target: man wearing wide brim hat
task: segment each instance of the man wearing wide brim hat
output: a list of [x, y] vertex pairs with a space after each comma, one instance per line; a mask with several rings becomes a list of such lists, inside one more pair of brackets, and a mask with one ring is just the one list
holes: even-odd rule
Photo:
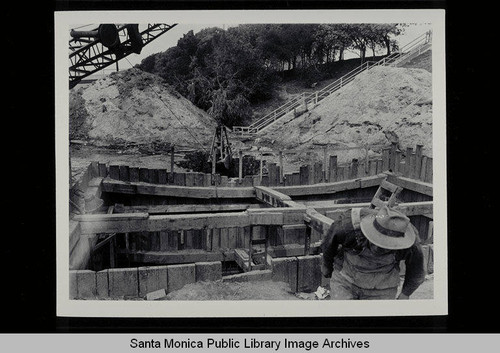
[[325, 277], [330, 278], [330, 291], [331, 299], [338, 300], [358, 299], [362, 300], [383, 299], [396, 299], [400, 278], [400, 260], [405, 261], [405, 277], [401, 292], [397, 299], [407, 299], [418, 288], [425, 278], [423, 254], [417, 230], [410, 222], [409, 218], [397, 211], [384, 206], [377, 210], [365, 208], [361, 209], [357, 208], [343, 212], [338, 220], [332, 224], [321, 246], [323, 254], [321, 269], [322, 273]]

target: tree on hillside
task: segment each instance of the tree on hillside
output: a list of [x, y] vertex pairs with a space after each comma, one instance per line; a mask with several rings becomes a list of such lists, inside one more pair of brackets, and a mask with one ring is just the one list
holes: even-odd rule
[[389, 54], [395, 44], [394, 38], [401, 32], [402, 26], [393, 24], [244, 24], [226, 30], [216, 27], [207, 28], [195, 33], [191, 30], [178, 40], [177, 45], [164, 52], [145, 58], [138, 67], [143, 70], [161, 76], [181, 94], [202, 109], [208, 111], [218, 120], [227, 125], [239, 124], [250, 117], [249, 105], [271, 98], [273, 94], [273, 84], [281, 79], [298, 75], [306, 81], [319, 80], [324, 76], [320, 65], [343, 59], [345, 51], [351, 49], [359, 51], [360, 58], [364, 62], [367, 49], [371, 49], [373, 53], [380, 48], [385, 48]]
[[404, 32], [405, 24], [370, 24], [371, 38], [373, 47], [377, 45], [384, 46], [386, 49], [386, 55], [390, 55], [393, 49], [397, 49], [397, 43], [393, 37], [398, 36]]

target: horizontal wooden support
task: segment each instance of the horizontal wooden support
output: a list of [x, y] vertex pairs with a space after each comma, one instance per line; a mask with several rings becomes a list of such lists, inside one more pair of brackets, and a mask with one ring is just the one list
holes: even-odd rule
[[246, 213], [249, 214], [250, 218], [250, 224], [255, 225], [282, 225], [283, 223], [283, 213], [257, 212], [247, 213], [249, 212]]
[[238, 198], [255, 198], [255, 191], [253, 187], [192, 187], [171, 185], [153, 184], [141, 182], [124, 182], [107, 178], [103, 180], [102, 186], [104, 192], [131, 194], [163, 196], [173, 197], [202, 199], [229, 198], [233, 199]]
[[254, 214], [260, 214], [264, 213], [269, 214], [278, 214], [282, 215], [282, 222], [280, 225], [294, 224], [298, 223], [303, 222], [303, 217], [307, 208], [303, 206], [300, 208], [283, 207], [277, 208], [273, 208], [251, 209], [247, 209], [247, 213], [251, 215]]
[[306, 223], [309, 223], [310, 227], [320, 233], [323, 237], [334, 222], [331, 218], [324, 216], [314, 209], [308, 208], [306, 212], [305, 219]]
[[[347, 209], [356, 208], [370, 208], [370, 203], [337, 204], [331, 204], [331, 202], [325, 201], [315, 201], [313, 202], [306, 202], [307, 206], [313, 208], [320, 213], [335, 220], [334, 215], [338, 213], [339, 214]], [[394, 209], [399, 211], [408, 216], [412, 216], [421, 215], [429, 218], [433, 218], [433, 201], [424, 201], [418, 202], [401, 203], [394, 206]]]
[[285, 207], [284, 201], [292, 201], [290, 197], [277, 191], [267, 187], [261, 186], [256, 186], [255, 189], [256, 198], [261, 201], [266, 203], [274, 207]]
[[242, 203], [244, 204], [220, 204], [210, 205], [198, 204], [176, 205], [155, 205], [133, 206], [128, 206], [116, 205], [114, 212], [117, 213], [134, 213], [138, 212], [152, 214], [177, 214], [181, 213], [222, 212], [227, 212], [244, 211], [250, 208], [260, 209], [262, 205], [256, 204]]
[[386, 174], [379, 174], [379, 175], [351, 180], [329, 183], [325, 183], [309, 185], [275, 187], [274, 190], [289, 196], [296, 196], [319, 195], [332, 194], [343, 191], [370, 187], [379, 185], [386, 178]]
[[202, 214], [170, 215], [127, 214], [117, 214], [109, 215], [105, 214], [99, 215], [91, 215], [79, 216], [80, 225], [82, 234], [111, 233], [122, 233], [146, 231], [147, 232], [152, 232], [168, 230], [184, 230], [210, 228], [219, 228], [242, 227], [251, 225], [249, 216], [247, 212], [232, 212], [234, 213], [216, 214], [212, 213]]
[[[294, 244], [284, 244], [286, 245], [281, 245], [268, 248], [268, 254], [275, 258], [280, 257], [286, 257], [301, 256], [305, 255], [305, 249], [304, 245]], [[311, 243], [309, 250], [309, 254], [318, 254], [320, 251], [320, 242], [316, 243]]]
[[392, 174], [387, 174], [387, 181], [394, 184], [402, 187], [405, 189], [420, 193], [429, 196], [433, 196], [433, 184], [417, 180], [404, 177], [399, 177]]
[[120, 254], [127, 254], [130, 260], [139, 263], [149, 263], [159, 265], [203, 262], [224, 261], [235, 261], [234, 251], [218, 252], [211, 252], [200, 250], [191, 250], [171, 252], [147, 251], [127, 252], [124, 250], [120, 250]]

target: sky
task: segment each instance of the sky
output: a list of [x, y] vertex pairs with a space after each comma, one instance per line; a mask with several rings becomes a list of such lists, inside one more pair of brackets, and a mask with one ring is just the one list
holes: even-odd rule
[[[142, 48], [141, 54], [131, 54], [125, 59], [118, 62], [119, 70], [126, 70], [141, 62], [145, 58], [153, 54], [165, 51], [169, 48], [175, 46], [180, 38], [185, 34], [191, 30], [196, 33], [205, 28], [212, 27], [218, 27], [227, 29], [229, 25], [221, 23], [205, 24], [207, 23], [195, 24], [180, 23]], [[417, 23], [405, 28], [404, 34], [397, 37], [401, 47], [408, 43], [431, 28], [431, 24]], [[115, 64], [91, 76], [93, 78], [100, 78], [116, 70]], [[77, 27], [80, 30], [86, 30], [97, 27], [97, 24]], [[350, 52], [345, 55], [345, 59], [358, 57], [357, 52]], [[371, 53], [367, 53], [369, 56]]]

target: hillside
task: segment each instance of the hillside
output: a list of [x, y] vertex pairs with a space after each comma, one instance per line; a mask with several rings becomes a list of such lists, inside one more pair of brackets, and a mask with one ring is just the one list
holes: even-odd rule
[[142, 71], [138, 69], [130, 69], [114, 73], [87, 86], [80, 86], [70, 91], [70, 139], [84, 140], [98, 146], [121, 146], [161, 144], [167, 146], [171, 144], [200, 148], [200, 143], [204, 146], [210, 143], [216, 125], [214, 120], [209, 117], [207, 113], [196, 107], [157, 76]]
[[[430, 72], [423, 69], [378, 67], [360, 75], [351, 83], [322, 101], [314, 108], [296, 118], [291, 114], [259, 133], [259, 142], [273, 149], [310, 149], [317, 145], [328, 145], [339, 148], [370, 145], [375, 146], [386, 145], [393, 141], [398, 141], [401, 149], [421, 144], [425, 147], [425, 154], [432, 157], [432, 84]], [[348, 153], [342, 153], [346, 161], [352, 158], [360, 158], [363, 151], [352, 151]], [[381, 152], [375, 148], [372, 153]]]

